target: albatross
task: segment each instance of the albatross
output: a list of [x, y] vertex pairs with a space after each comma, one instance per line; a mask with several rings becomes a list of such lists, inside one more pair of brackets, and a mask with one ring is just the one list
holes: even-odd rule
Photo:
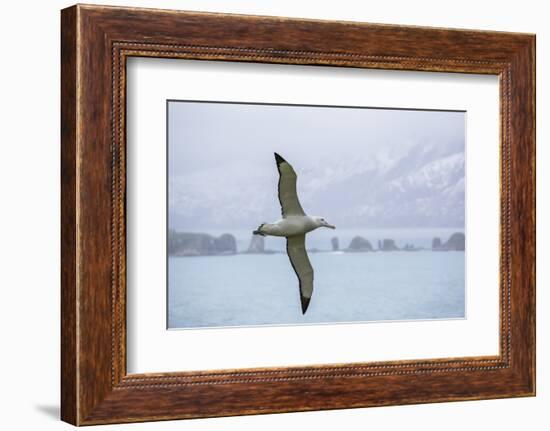
[[278, 195], [283, 218], [273, 223], [263, 223], [252, 233], [256, 235], [267, 236], [286, 237], [286, 249], [290, 262], [299, 281], [299, 285], [302, 313], [305, 314], [310, 302], [313, 290], [314, 271], [309, 260], [305, 245], [305, 238], [306, 234], [320, 227], [335, 229], [333, 225], [329, 224], [323, 217], [306, 215], [298, 199], [296, 186], [297, 176], [292, 166], [282, 157], [278, 154], [274, 153], [276, 163], [279, 174]]

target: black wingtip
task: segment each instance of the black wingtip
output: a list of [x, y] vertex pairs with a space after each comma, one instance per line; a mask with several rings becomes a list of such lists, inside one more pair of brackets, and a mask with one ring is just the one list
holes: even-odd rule
[[278, 166], [282, 163], [287, 163], [286, 160], [277, 153], [274, 153], [275, 159]]
[[308, 297], [301, 296], [301, 302], [302, 312], [304, 316], [308, 308], [311, 298], [306, 298]]

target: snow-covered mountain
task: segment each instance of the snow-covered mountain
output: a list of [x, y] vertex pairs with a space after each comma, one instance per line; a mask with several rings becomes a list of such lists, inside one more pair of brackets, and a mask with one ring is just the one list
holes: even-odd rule
[[[308, 213], [322, 215], [338, 226], [345, 227], [458, 227], [464, 225], [465, 197], [465, 159], [463, 151], [457, 151], [457, 146], [443, 148], [436, 145], [412, 144], [408, 152], [394, 155], [382, 151], [369, 156], [361, 155], [340, 161], [336, 155], [331, 159], [313, 156], [307, 165], [294, 165], [298, 175], [298, 190], [303, 207]], [[257, 223], [274, 220], [280, 215], [276, 193], [277, 174], [274, 167], [268, 171], [237, 162], [223, 168], [223, 176], [218, 169], [209, 173], [204, 171], [171, 180], [170, 188], [171, 214], [177, 214], [177, 220], [200, 220], [203, 225], [225, 227], [249, 227], [250, 223]]]

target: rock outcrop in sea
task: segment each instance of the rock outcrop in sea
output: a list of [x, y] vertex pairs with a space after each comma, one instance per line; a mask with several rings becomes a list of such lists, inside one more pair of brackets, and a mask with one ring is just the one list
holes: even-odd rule
[[434, 238], [432, 242], [432, 251], [465, 251], [465, 237], [464, 233], [460, 232], [454, 232], [450, 237], [445, 243], [442, 243], [440, 238]]
[[379, 250], [382, 251], [396, 251], [400, 249], [396, 246], [394, 239], [389, 239], [385, 238], [387, 239], [383, 239], [381, 243], [379, 241]]
[[233, 254], [237, 252], [236, 240], [234, 236], [230, 234], [226, 233], [217, 238], [214, 238], [215, 250], [218, 254]]
[[263, 236], [259, 235], [252, 235], [249, 246], [246, 252], [246, 253], [255, 254], [260, 254], [265, 252], [265, 240]]
[[332, 251], [339, 251], [339, 241], [338, 237], [333, 237], [331, 240]]
[[171, 256], [198, 256], [221, 255], [235, 254], [237, 251], [236, 240], [233, 235], [226, 233], [218, 237], [203, 233], [177, 232], [170, 229], [168, 237], [168, 254]]
[[453, 233], [446, 243], [445, 242], [444, 247], [448, 250], [464, 251], [465, 249], [465, 237], [464, 233], [458, 232], [457, 233]]
[[351, 241], [346, 251], [353, 252], [367, 252], [372, 251], [374, 250], [371, 243], [366, 239], [363, 237], [359, 236], [355, 236]]

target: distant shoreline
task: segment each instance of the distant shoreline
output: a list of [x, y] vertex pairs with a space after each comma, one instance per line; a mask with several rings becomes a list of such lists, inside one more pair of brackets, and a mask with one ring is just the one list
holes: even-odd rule
[[[168, 255], [172, 257], [217, 256], [224, 256], [242, 254], [275, 254], [286, 253], [282, 250], [277, 250], [266, 247], [264, 236], [250, 235], [249, 246], [245, 249], [238, 250], [236, 237], [231, 233], [224, 233], [219, 236], [200, 232], [180, 232], [173, 230], [169, 230], [168, 237]], [[395, 252], [400, 251], [410, 252], [425, 251], [441, 252], [446, 251], [465, 251], [465, 233], [456, 230], [446, 239], [435, 235], [431, 239], [431, 247], [415, 245], [414, 241], [410, 240], [405, 242], [404, 246], [398, 246], [395, 239], [386, 237], [378, 240], [376, 248], [366, 237], [359, 235], [354, 235], [347, 247], [340, 247], [340, 237], [336, 235], [327, 241], [332, 245], [330, 249], [317, 247], [308, 248], [309, 253], [328, 253], [332, 252], [353, 253]], [[430, 241], [424, 237], [424, 241]]]

